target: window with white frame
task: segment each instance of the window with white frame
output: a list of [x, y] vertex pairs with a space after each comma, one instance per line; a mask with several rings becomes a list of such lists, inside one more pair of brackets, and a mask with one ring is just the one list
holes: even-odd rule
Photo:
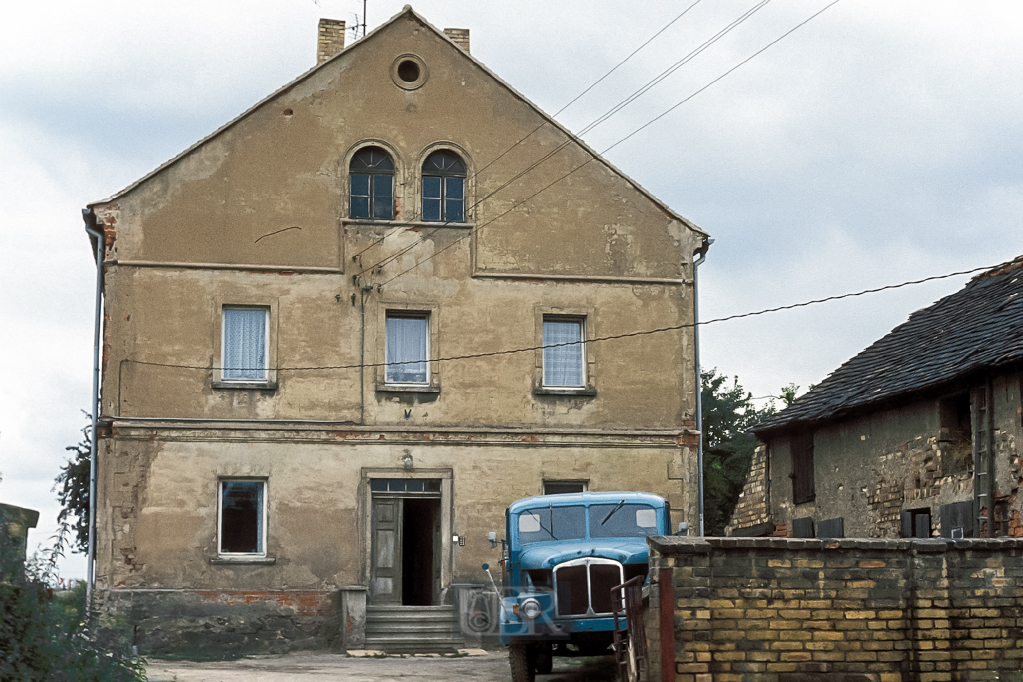
[[266, 528], [266, 480], [222, 479], [219, 484], [218, 546], [220, 555], [265, 556]]
[[581, 388], [585, 386], [584, 335], [584, 318], [545, 317], [543, 321], [543, 383], [544, 387], [563, 388]]
[[429, 384], [429, 315], [421, 313], [388, 312], [386, 317], [385, 366], [385, 383], [390, 384]]
[[224, 381], [266, 381], [268, 365], [268, 330], [269, 310], [265, 308], [251, 307], [224, 307], [222, 329], [222, 377]]

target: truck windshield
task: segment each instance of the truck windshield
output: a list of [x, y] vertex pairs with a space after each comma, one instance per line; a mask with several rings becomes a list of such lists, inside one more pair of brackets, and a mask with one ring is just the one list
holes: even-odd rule
[[635, 537], [653, 535], [658, 533], [656, 512], [652, 507], [641, 504], [631, 504], [611, 503], [590, 506], [590, 537], [594, 538], [617, 537]]
[[536, 542], [576, 539], [584, 538], [586, 534], [585, 511], [583, 506], [550, 506], [521, 512], [518, 517], [518, 529], [519, 543], [523, 545]]

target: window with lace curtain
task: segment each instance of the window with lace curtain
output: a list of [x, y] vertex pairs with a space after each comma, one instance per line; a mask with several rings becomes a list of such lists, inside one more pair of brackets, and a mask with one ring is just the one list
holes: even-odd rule
[[385, 383], [390, 384], [413, 384], [424, 385], [430, 383], [429, 356], [429, 315], [425, 313], [388, 312], [386, 318], [385, 365]]
[[225, 382], [235, 381], [240, 382], [267, 381], [268, 377], [268, 329], [269, 309], [260, 307], [224, 307], [222, 326], [222, 377]]
[[543, 317], [543, 386], [549, 388], [580, 388], [586, 386], [584, 336], [583, 337], [585, 318]]

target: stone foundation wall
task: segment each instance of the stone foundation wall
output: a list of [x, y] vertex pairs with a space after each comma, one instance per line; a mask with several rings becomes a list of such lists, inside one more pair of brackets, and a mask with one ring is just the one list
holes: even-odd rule
[[[1023, 682], [1023, 541], [1011, 539], [981, 540], [797, 540], [773, 538], [705, 538], [661, 537], [650, 539], [652, 590], [646, 621], [650, 650], [650, 681], [675, 680], [682, 682], [807, 682], [811, 680], [841, 680], [845, 682], [925, 682], [1002, 679]], [[660, 591], [671, 584], [673, 613], [665, 613], [660, 604], [667, 604]]]
[[96, 593], [106, 617], [123, 618], [135, 631], [134, 643], [141, 654], [168, 655], [215, 659], [258, 653], [276, 654], [298, 649], [341, 648], [341, 638], [337, 593], [303, 590], [247, 591], [220, 590], [114, 590]]

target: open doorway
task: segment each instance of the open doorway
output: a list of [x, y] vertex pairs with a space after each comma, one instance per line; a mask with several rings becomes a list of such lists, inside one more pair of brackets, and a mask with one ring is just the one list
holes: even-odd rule
[[372, 479], [371, 483], [372, 499], [372, 569], [369, 598], [371, 603], [382, 605], [431, 606], [440, 604], [442, 525], [440, 481], [429, 479]]
[[403, 502], [404, 509], [402, 535], [403, 548], [402, 575], [402, 605], [426, 606], [435, 605], [439, 580], [440, 512], [440, 499], [419, 499], [405, 498]]

